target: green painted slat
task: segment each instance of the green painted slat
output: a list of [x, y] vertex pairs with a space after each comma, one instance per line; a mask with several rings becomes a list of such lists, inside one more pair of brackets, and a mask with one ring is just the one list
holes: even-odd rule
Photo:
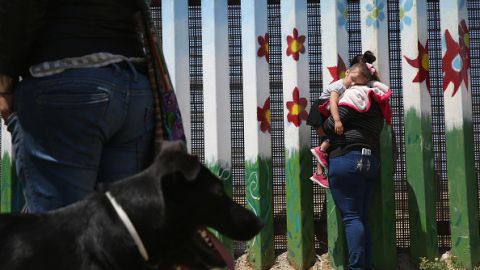
[[412, 109], [405, 113], [405, 135], [406, 161], [409, 202], [410, 234], [411, 243], [410, 254], [413, 261], [417, 266], [421, 257], [425, 257], [431, 260], [438, 256], [437, 222], [436, 221], [436, 183], [434, 177], [434, 170], [432, 150], [432, 136], [431, 129], [432, 127], [431, 118], [420, 116], [420, 113]]
[[348, 269], [348, 251], [346, 243], [345, 235], [345, 231], [342, 220], [341, 215], [339, 211], [336, 207], [332, 197], [330, 191], [326, 191], [327, 199], [327, 217], [328, 227], [327, 229], [328, 243], [329, 265], [335, 269], [340, 270]]
[[285, 157], [286, 183], [287, 230], [288, 260], [295, 269], [307, 269], [313, 265], [315, 260], [313, 220], [313, 191], [312, 184], [310, 180], [312, 163], [310, 149], [303, 146], [300, 151], [286, 151]]
[[23, 208], [24, 200], [22, 190], [19, 182], [15, 172], [15, 165], [12, 161], [8, 153], [4, 153], [1, 162], [0, 192], [0, 213], [18, 212]]
[[1, 171], [0, 194], [0, 213], [7, 213], [11, 211], [12, 189], [11, 165], [11, 159], [8, 153], [4, 153], [1, 162]]
[[274, 242], [273, 193], [272, 162], [272, 158], [266, 158], [258, 157], [257, 162], [246, 162], [245, 168], [246, 176], [246, 184], [247, 207], [253, 211], [258, 216], [262, 219], [265, 225], [261, 231], [253, 240], [248, 243], [248, 258], [252, 268], [260, 270], [268, 269], [275, 263]]
[[480, 243], [479, 226], [477, 212], [478, 208], [477, 193], [477, 183], [474, 166], [473, 129], [472, 123], [468, 120], [464, 120], [463, 128], [450, 130], [446, 132], [447, 163], [450, 212], [452, 252], [464, 266], [470, 269], [480, 263]]
[[[469, 51], [469, 26], [467, 5], [465, 0], [440, 0], [440, 29], [442, 45], [442, 61], [445, 120], [448, 186], [452, 253], [464, 267], [470, 269], [480, 262], [480, 240], [478, 218], [478, 199], [477, 195], [478, 189], [475, 168], [472, 116], [472, 92], [470, 78], [470, 56], [461, 52]], [[457, 66], [458, 59], [462, 60]]]
[[369, 210], [369, 224], [371, 229], [372, 241], [372, 261], [374, 269], [391, 270], [396, 269], [396, 255], [395, 232], [395, 205], [394, 194], [393, 171], [393, 159], [392, 136], [391, 126], [385, 125], [380, 137], [380, 159], [381, 165], [379, 175], [379, 180], [374, 185], [372, 193], [373, 195]]
[[437, 194], [433, 161], [432, 134], [432, 116], [431, 111], [432, 101], [426, 78], [422, 74], [429, 71], [429, 58], [427, 53], [428, 35], [427, 0], [412, 0], [411, 5], [399, 5], [400, 13], [411, 18], [411, 24], [402, 28], [400, 40], [402, 60], [402, 76], [404, 112], [405, 142], [406, 168], [408, 195], [408, 204], [410, 231], [410, 256], [413, 263], [418, 266], [421, 257], [425, 257], [432, 261], [438, 256], [438, 246], [436, 216], [436, 194]]

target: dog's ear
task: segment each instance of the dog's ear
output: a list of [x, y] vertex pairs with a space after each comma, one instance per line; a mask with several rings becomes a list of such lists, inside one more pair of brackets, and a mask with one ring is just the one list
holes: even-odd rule
[[201, 164], [197, 156], [189, 155], [185, 153], [185, 154], [182, 153], [175, 161], [175, 166], [174, 166], [177, 172], [183, 174], [183, 175], [188, 181], [192, 181], [196, 179], [198, 176], [200, 172], [201, 168]]
[[182, 151], [187, 152], [186, 146], [184, 141], [176, 140], [174, 141], [163, 141], [161, 145], [161, 148], [160, 153], [164, 152], [168, 152], [173, 151], [173, 152]]
[[166, 141], [162, 143], [161, 150], [156, 160], [157, 168], [162, 175], [174, 173], [181, 173], [187, 181], [192, 181], [197, 178], [200, 172], [201, 168], [201, 164], [198, 157], [188, 154], [185, 145], [183, 141]]
[[183, 198], [182, 194], [187, 186], [191, 186], [199, 176], [202, 166], [197, 156], [188, 155], [186, 152], [177, 152], [173, 155], [165, 155], [162, 159], [158, 159], [163, 165], [160, 169], [162, 177], [161, 178], [162, 188], [166, 198], [170, 198], [172, 200]]

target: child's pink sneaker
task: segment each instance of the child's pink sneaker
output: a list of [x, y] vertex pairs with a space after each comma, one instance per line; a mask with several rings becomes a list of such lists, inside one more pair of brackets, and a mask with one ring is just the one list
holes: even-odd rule
[[328, 189], [329, 187], [329, 183], [327, 178], [322, 174], [318, 174], [315, 172], [310, 178], [310, 180], [319, 185], [323, 187]]
[[320, 146], [318, 146], [316, 147], [311, 149], [312, 154], [316, 157], [317, 161], [319, 162], [322, 167], [327, 168], [328, 166], [328, 155], [327, 153], [320, 150]]

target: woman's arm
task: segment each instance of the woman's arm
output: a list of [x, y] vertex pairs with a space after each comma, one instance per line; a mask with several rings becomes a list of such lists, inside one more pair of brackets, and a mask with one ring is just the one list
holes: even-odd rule
[[0, 94], [6, 94], [11, 93], [11, 89], [13, 85], [14, 80], [10, 77], [5, 75], [0, 74]]
[[0, 74], [0, 115], [4, 120], [5, 121], [7, 120], [11, 112], [12, 104], [12, 96], [11, 94], [14, 81], [11, 77], [4, 75]]

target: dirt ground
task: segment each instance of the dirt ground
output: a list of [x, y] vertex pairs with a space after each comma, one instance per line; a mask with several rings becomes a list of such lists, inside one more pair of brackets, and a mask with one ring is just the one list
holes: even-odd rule
[[[403, 253], [399, 253], [397, 259], [397, 270], [413, 270], [417, 269], [411, 263], [408, 254]], [[328, 264], [328, 255], [326, 252], [325, 254], [316, 256], [316, 263], [308, 270], [335, 270]], [[277, 257], [276, 261], [274, 265], [270, 270], [296, 270], [288, 263], [287, 256], [286, 252]], [[253, 269], [249, 266], [246, 253], [243, 256], [239, 257], [236, 261], [235, 269], [242, 270], [249, 270]], [[442, 260], [446, 260], [450, 266], [451, 253], [447, 251], [447, 252], [442, 255], [440, 259]], [[452, 266], [450, 269], [454, 269]]]
[[[287, 253], [285, 252], [277, 257], [276, 261], [274, 265], [270, 270], [297, 270], [291, 266], [288, 262], [287, 257]], [[316, 262], [309, 270], [334, 270], [328, 264], [328, 254], [324, 254], [321, 256], [317, 255]], [[235, 269], [242, 270], [250, 270], [252, 269], [249, 265], [246, 254], [237, 259], [236, 262]]]

